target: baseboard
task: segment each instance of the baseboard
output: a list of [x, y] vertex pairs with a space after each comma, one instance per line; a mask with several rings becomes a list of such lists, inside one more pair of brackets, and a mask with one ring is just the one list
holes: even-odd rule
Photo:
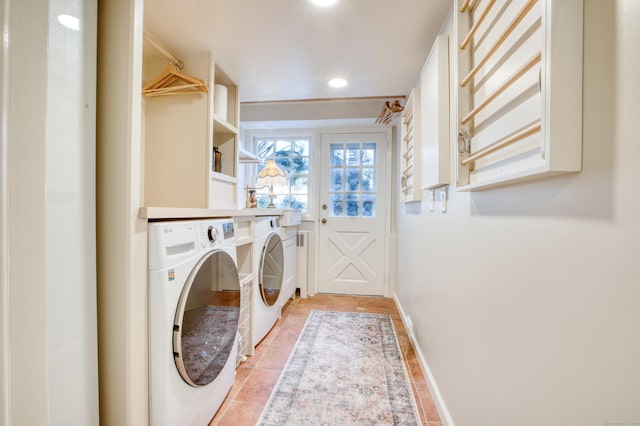
[[396, 295], [394, 294], [393, 299], [402, 321], [404, 325], [415, 353], [422, 372], [425, 377], [435, 405], [440, 417], [442, 425], [447, 426], [455, 426], [453, 421], [447, 409], [434, 378], [414, 334], [414, 325], [410, 317], [406, 315]]

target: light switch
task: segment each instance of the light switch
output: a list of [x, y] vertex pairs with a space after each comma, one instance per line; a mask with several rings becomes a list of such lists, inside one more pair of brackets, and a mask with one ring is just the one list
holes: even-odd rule
[[439, 190], [439, 197], [441, 208], [441, 212], [443, 213], [447, 211], [447, 189], [446, 187]]
[[428, 193], [428, 208], [430, 212], [434, 212], [434, 192], [433, 190], [429, 190]]

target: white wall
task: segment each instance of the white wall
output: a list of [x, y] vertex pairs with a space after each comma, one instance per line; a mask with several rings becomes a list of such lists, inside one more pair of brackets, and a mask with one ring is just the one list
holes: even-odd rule
[[[397, 298], [415, 325], [416, 338], [456, 426], [546, 425], [597, 426], [608, 424], [637, 424], [640, 420], [640, 308], [640, 271], [635, 263], [640, 252], [640, 225], [637, 219], [640, 204], [637, 124], [640, 119], [640, 85], [636, 77], [640, 62], [640, 3], [636, 0], [585, 0], [583, 169], [581, 173], [474, 193], [458, 193], [451, 189], [447, 213], [429, 213], [424, 204], [397, 205], [398, 273]], [[450, 35], [454, 34], [451, 14], [441, 29]]]
[[[95, 136], [95, 65], [96, 1], [80, 2], [72, 0], [52, 2], [45, 0], [22, 1], [6, 0], [2, 3], [4, 41], [2, 48], [2, 160], [1, 164], [2, 256], [1, 266], [3, 346], [1, 425], [90, 425], [98, 423], [97, 346], [95, 256]], [[61, 27], [57, 20], [57, 13], [68, 13], [80, 17], [80, 32]]]
[[[97, 321], [96, 276], [95, 202], [96, 29], [97, 1], [57, 0], [48, 4], [47, 71], [47, 94], [45, 175], [46, 199], [45, 227], [46, 231], [47, 320], [49, 425], [85, 425], [98, 423]], [[57, 17], [64, 14], [79, 18], [79, 31], [60, 24]]]

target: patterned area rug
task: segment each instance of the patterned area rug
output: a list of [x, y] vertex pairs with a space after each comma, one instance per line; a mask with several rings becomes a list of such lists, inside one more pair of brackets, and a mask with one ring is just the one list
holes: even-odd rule
[[312, 311], [262, 414], [258, 425], [416, 425], [420, 423], [415, 402], [391, 318], [385, 314], [378, 314]]

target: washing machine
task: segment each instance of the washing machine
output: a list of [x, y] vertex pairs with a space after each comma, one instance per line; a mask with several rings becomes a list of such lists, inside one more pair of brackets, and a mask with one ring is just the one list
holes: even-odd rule
[[237, 267], [233, 221], [229, 219], [161, 222], [150, 223], [148, 228], [149, 266], [148, 313], [149, 327], [149, 413], [151, 426], [175, 425], [207, 425], [215, 414], [234, 383], [237, 354], [237, 343], [240, 297], [240, 285]]
[[281, 307], [280, 296], [283, 283], [284, 269], [284, 254], [279, 225], [279, 217], [275, 216], [255, 217], [254, 230], [254, 269], [258, 276], [258, 285], [254, 287], [254, 293], [252, 299], [251, 320], [252, 328], [252, 340], [254, 347], [262, 340], [275, 324], [281, 315]]

